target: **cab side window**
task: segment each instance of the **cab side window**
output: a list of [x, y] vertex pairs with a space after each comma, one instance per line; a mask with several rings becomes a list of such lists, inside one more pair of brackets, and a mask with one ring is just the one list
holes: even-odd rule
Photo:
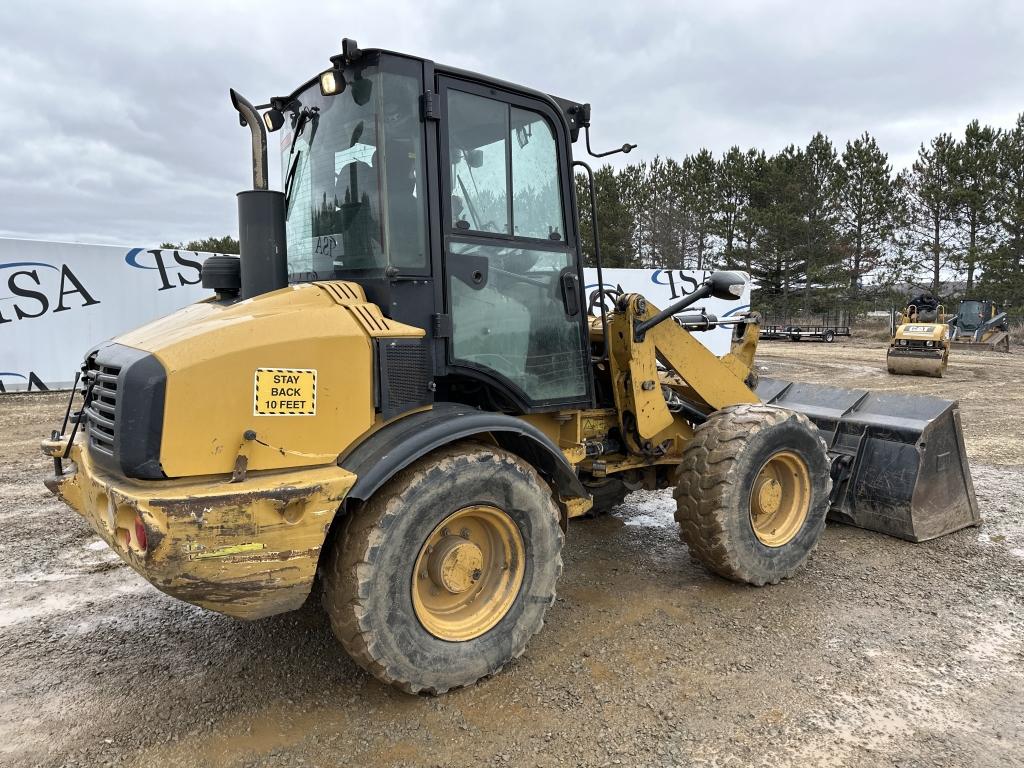
[[455, 231], [493, 233], [509, 236], [557, 241], [564, 241], [565, 235], [555, 136], [551, 126], [541, 114], [500, 101], [459, 91], [451, 90], [448, 98], [450, 177], [452, 196], [452, 226]]
[[451, 91], [449, 101], [449, 143], [452, 198], [452, 227], [457, 230], [510, 234], [508, 153], [509, 149], [509, 109], [506, 103], [458, 91]]
[[541, 238], [555, 241], [564, 240], [564, 229], [555, 137], [549, 123], [538, 113], [523, 109], [511, 107], [511, 155], [514, 234], [520, 237]]

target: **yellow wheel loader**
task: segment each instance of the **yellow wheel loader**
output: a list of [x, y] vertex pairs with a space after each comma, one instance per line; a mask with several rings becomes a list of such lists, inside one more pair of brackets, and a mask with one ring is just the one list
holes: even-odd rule
[[889, 374], [920, 375], [942, 378], [948, 365], [951, 333], [942, 308], [935, 300], [917, 299], [896, 315], [892, 327], [892, 336], [887, 355], [887, 367]]
[[[620, 295], [592, 321], [585, 308], [574, 169], [591, 170], [572, 151], [582, 132], [589, 152], [590, 106], [411, 56], [361, 48], [347, 38], [329, 68], [294, 91], [256, 107], [232, 90], [232, 101], [251, 133], [254, 189], [238, 194], [241, 257], [211, 256], [201, 270], [211, 298], [89, 350], [64, 423], [42, 444], [54, 467], [46, 485], [83, 516], [125, 561], [166, 594], [237, 618], [252, 619], [296, 609], [317, 589], [343, 648], [367, 671], [405, 691], [440, 693], [492, 674], [523, 651], [554, 599], [569, 520], [618, 503], [629, 488], [674, 488], [681, 539], [710, 570], [753, 585], [773, 584], [798, 572], [818, 541], [827, 516], [917, 541], [979, 522], [955, 403], [931, 398], [896, 398], [765, 380], [752, 389], [758, 317], [746, 315], [734, 321], [732, 353], [716, 358], [693, 335], [719, 321], [677, 322], [679, 314], [707, 296], [736, 299], [745, 277], [721, 271], [667, 308], [657, 309], [638, 294]], [[280, 134], [283, 191], [267, 189], [267, 134]], [[594, 222], [594, 255], [600, 270], [599, 232]]]

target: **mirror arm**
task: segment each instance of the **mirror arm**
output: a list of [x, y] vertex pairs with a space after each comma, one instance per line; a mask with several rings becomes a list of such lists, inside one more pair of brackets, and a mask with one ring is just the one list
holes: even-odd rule
[[710, 282], [705, 282], [694, 291], [684, 296], [678, 301], [646, 320], [634, 323], [634, 340], [638, 343], [642, 342], [647, 331], [691, 305], [712, 294], [712, 286]]
[[589, 124], [585, 124], [584, 128], [586, 144], [586, 148], [591, 157], [600, 158], [619, 153], [625, 153], [627, 154], [638, 146], [634, 144], [625, 143], [619, 148], [599, 153], [594, 152], [591, 147], [590, 141]]

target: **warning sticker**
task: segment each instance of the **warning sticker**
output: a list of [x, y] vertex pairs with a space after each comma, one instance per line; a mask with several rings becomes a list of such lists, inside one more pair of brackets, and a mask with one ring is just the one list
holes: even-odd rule
[[291, 416], [311, 416], [316, 414], [316, 385], [317, 371], [312, 369], [259, 368], [255, 370], [254, 391], [254, 415]]

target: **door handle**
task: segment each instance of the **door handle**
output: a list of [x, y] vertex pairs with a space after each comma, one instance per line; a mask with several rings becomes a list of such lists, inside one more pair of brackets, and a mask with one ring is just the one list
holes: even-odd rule
[[568, 267], [562, 270], [560, 277], [561, 290], [563, 303], [567, 316], [574, 317], [579, 314], [581, 303], [578, 278], [574, 270]]

